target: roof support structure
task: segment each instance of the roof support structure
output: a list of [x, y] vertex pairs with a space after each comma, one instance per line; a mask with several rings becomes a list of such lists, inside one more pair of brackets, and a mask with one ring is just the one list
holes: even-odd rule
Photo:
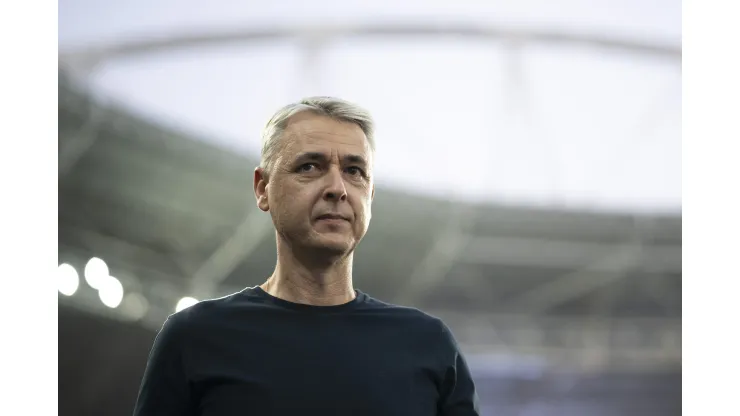
[[477, 40], [506, 41], [516, 41], [522, 44], [531, 43], [566, 45], [577, 45], [661, 57], [680, 64], [682, 53], [680, 45], [653, 43], [602, 36], [552, 31], [527, 30], [493, 25], [479, 25], [468, 22], [452, 22], [444, 24], [436, 22], [432, 23], [392, 23], [343, 25], [298, 26], [293, 25], [284, 27], [276, 26], [225, 31], [184, 34], [165, 37], [142, 37], [136, 40], [104, 45], [99, 45], [82, 50], [61, 51], [60, 56], [60, 63], [78, 72], [84, 73], [86, 68], [92, 68], [106, 61], [129, 58], [139, 55], [154, 54], [175, 49], [217, 46], [228, 44], [237, 44], [312, 38], [318, 35], [327, 40], [352, 37], [391, 37], [395, 38], [427, 36], [447, 36]]
[[254, 209], [245, 215], [244, 219], [231, 236], [225, 240], [217, 250], [201, 265], [192, 278], [193, 293], [201, 299], [212, 297], [218, 287], [239, 264], [243, 260], [248, 257], [273, 228], [272, 224], [268, 216], [262, 212]]

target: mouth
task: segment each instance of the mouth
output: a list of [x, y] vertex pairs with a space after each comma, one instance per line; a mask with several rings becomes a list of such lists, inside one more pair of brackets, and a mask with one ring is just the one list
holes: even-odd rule
[[337, 214], [325, 214], [320, 216], [319, 216], [315, 219], [320, 220], [334, 220], [349, 221], [347, 218], [341, 215]]

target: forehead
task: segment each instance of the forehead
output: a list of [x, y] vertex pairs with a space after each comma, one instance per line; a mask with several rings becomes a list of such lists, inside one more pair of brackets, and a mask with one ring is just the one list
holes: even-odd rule
[[284, 151], [290, 154], [295, 154], [310, 151], [337, 154], [343, 154], [350, 153], [370, 157], [370, 149], [368, 141], [361, 127], [353, 123], [339, 121], [329, 117], [308, 112], [304, 112], [296, 115], [291, 118], [284, 132], [286, 143]]

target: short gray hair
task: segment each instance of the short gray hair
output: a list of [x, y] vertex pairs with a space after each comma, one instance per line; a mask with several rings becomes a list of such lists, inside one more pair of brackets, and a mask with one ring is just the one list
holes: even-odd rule
[[274, 162], [279, 145], [279, 141], [292, 116], [307, 111], [332, 118], [338, 121], [352, 123], [358, 125], [364, 133], [373, 152], [375, 151], [374, 132], [374, 121], [370, 113], [363, 108], [353, 103], [337, 98], [324, 96], [306, 97], [298, 102], [286, 105], [277, 111], [267, 123], [262, 134], [262, 145], [260, 167], [269, 173]]

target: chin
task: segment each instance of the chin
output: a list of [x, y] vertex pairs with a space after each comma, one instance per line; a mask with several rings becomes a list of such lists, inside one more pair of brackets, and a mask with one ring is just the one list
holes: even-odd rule
[[339, 255], [348, 253], [354, 249], [354, 242], [348, 240], [346, 237], [342, 238], [338, 236], [335, 237], [331, 236], [318, 236], [318, 238], [312, 240], [311, 245], [317, 249], [335, 253]]

